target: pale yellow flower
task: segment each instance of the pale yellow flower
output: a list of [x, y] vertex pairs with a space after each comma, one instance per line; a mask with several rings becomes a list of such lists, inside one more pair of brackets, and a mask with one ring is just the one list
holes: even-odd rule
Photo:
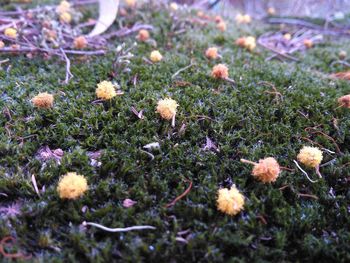
[[59, 19], [60, 17], [60, 21], [63, 23], [67, 23], [68, 24], [72, 21], [72, 17], [70, 13], [68, 12], [63, 12], [62, 14], [61, 12]]
[[155, 63], [158, 62], [160, 62], [163, 58], [163, 57], [159, 51], [157, 50], [153, 51], [152, 51], [150, 55], [150, 60]]
[[103, 81], [98, 84], [97, 85], [96, 92], [96, 96], [100, 99], [105, 100], [109, 100], [116, 96], [117, 94], [115, 88], [115, 86], [109, 81]]
[[217, 205], [217, 209], [222, 212], [232, 216], [237, 214], [243, 209], [245, 201], [244, 202], [244, 197], [235, 186], [232, 186], [231, 189], [223, 188], [218, 190]]
[[316, 147], [304, 146], [300, 151], [298, 155], [297, 154], [297, 158], [300, 162], [309, 167], [316, 168], [321, 162], [323, 158], [323, 156], [322, 151], [318, 148]]
[[6, 28], [4, 32], [4, 35], [10, 38], [14, 38], [13, 39], [17, 37], [17, 30], [14, 28]]
[[171, 120], [176, 114], [178, 105], [176, 101], [170, 98], [166, 98], [166, 99], [159, 100], [157, 106], [156, 110], [161, 116], [163, 118], [167, 120]]
[[54, 100], [54, 96], [48, 93], [44, 92], [45, 93], [40, 93], [33, 98], [32, 99], [31, 101], [35, 107], [39, 108], [48, 109], [53, 107]]
[[87, 181], [84, 176], [80, 175], [78, 175], [74, 172], [69, 172], [71, 173], [68, 173], [60, 179], [58, 185], [57, 190], [59, 195], [61, 199], [76, 199], [80, 197], [88, 190], [88, 186]]

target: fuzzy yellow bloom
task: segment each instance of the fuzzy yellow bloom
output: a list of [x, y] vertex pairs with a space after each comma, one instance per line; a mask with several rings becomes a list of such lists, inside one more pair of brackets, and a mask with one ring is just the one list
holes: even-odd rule
[[178, 105], [176, 101], [170, 98], [166, 98], [166, 99], [159, 100], [157, 106], [156, 110], [161, 116], [163, 118], [167, 120], [171, 120], [176, 114]]
[[4, 32], [4, 35], [7, 37], [12, 38], [16, 38], [17, 36], [17, 30], [14, 28], [6, 28]]
[[170, 9], [174, 11], [178, 10], [178, 6], [177, 3], [173, 2], [170, 4]]
[[54, 100], [54, 96], [48, 93], [44, 92], [45, 93], [40, 93], [33, 98], [32, 99], [31, 101], [35, 107], [39, 108], [48, 109], [53, 107]]
[[125, 0], [126, 5], [130, 7], [134, 7], [136, 4], [136, 0]]
[[72, 21], [72, 17], [70, 13], [68, 12], [62, 12], [64, 13], [60, 14], [60, 18], [59, 16], [61, 22], [63, 23], [67, 23], [68, 24]]
[[84, 176], [80, 175], [78, 175], [74, 172], [69, 172], [71, 173], [68, 173], [60, 179], [58, 184], [57, 191], [61, 199], [76, 199], [80, 197], [88, 190], [88, 186], [87, 181]]
[[109, 81], [103, 81], [98, 84], [97, 83], [96, 95], [99, 99], [106, 100], [107, 100], [111, 99], [117, 95], [116, 92], [114, 85]]
[[74, 47], [77, 49], [82, 49], [86, 48], [86, 47], [88, 43], [85, 37], [83, 36], [78, 36], [80, 37], [76, 37], [74, 40]]
[[222, 212], [232, 216], [238, 214], [242, 209], [243, 211], [244, 201], [244, 197], [235, 186], [232, 186], [231, 189], [224, 188], [218, 190], [217, 205], [217, 209]]
[[316, 167], [320, 164], [323, 158], [323, 156], [322, 151], [318, 148], [316, 147], [304, 146], [300, 151], [298, 155], [297, 154], [297, 158], [300, 162], [309, 167], [315, 168]]
[[215, 47], [211, 47], [207, 49], [205, 53], [206, 57], [209, 59], [216, 59], [218, 56], [218, 49]]
[[157, 50], [153, 51], [152, 51], [150, 55], [150, 60], [155, 63], [158, 62], [160, 62], [163, 58], [163, 57], [159, 51]]
[[144, 42], [148, 40], [150, 36], [150, 34], [148, 30], [142, 29], [138, 32], [137, 39], [140, 41]]
[[268, 183], [275, 182], [279, 175], [280, 171], [280, 167], [278, 163], [274, 158], [270, 157], [258, 161], [260, 162], [256, 164], [255, 163], [252, 173], [253, 176], [264, 183]]
[[212, 77], [216, 78], [217, 79], [224, 79], [228, 78], [229, 75], [227, 66], [223, 64], [217, 64], [219, 65], [215, 65], [212, 70]]
[[220, 22], [216, 24], [218, 25], [216, 26], [218, 30], [222, 31], [222, 32], [226, 31], [227, 27], [226, 23], [223, 21]]

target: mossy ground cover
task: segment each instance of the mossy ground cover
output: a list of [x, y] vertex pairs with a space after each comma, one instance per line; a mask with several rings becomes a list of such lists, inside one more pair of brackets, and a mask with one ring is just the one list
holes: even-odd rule
[[[227, 32], [221, 33], [211, 22], [208, 26], [188, 25], [184, 34], [173, 34], [174, 15], [153, 5], [141, 8], [124, 22], [131, 24], [138, 21], [154, 25], [152, 35], [165, 59], [161, 62], [151, 65], [144, 60], [154, 48], [150, 44], [141, 43], [132, 50], [135, 56], [131, 61], [129, 73], [116, 72], [113, 80], [118, 82], [124, 94], [104, 104], [94, 104], [96, 84], [103, 80], [110, 79], [114, 57], [113, 52], [103, 57], [72, 58], [72, 71], [74, 78], [66, 85], [61, 84], [65, 74], [65, 63], [54, 59], [46, 60], [39, 57], [10, 56], [11, 69], [5, 66], [0, 72], [0, 105], [4, 112], [0, 117], [0, 195], [2, 207], [20, 201], [21, 207], [20, 214], [12, 217], [1, 214], [0, 237], [13, 236], [18, 240], [14, 248], [32, 254], [32, 262], [96, 262], [115, 261], [136, 262], [140, 261], [201, 262], [303, 262], [307, 261], [328, 262], [346, 262], [350, 260], [349, 205], [349, 193], [350, 131], [349, 110], [337, 107], [337, 98], [350, 92], [348, 82], [327, 78], [329, 73], [345, 69], [340, 65], [330, 66], [340, 49], [350, 51], [346, 41], [329, 39], [306, 52], [297, 54], [300, 62], [265, 60], [269, 54], [260, 47], [251, 53], [234, 45], [234, 40], [243, 35], [258, 35], [273, 28], [256, 21], [252, 26], [237, 26], [230, 21]], [[324, 163], [333, 161], [321, 168], [323, 178], [313, 185], [292, 163], [301, 147], [313, 144], [324, 147]], [[251, 176], [251, 167], [241, 163], [240, 158], [256, 161], [268, 156], [274, 156], [281, 165], [293, 169], [282, 173], [274, 184], [261, 184]], [[60, 200], [56, 190], [59, 177], [72, 170], [87, 177], [90, 190], [82, 198], [72, 201]], [[246, 196], [245, 210], [234, 217], [222, 214], [216, 208], [217, 189], [233, 184]], [[179, 105], [175, 128], [168, 122], [160, 119], [155, 109], [158, 100], [169, 96], [176, 100]], [[83, 221], [95, 222], [111, 227], [122, 227], [135, 225], [152, 225], [158, 229], [121, 233], [108, 233], [95, 228], [80, 226]], [[60, 164], [52, 160], [44, 165], [35, 157], [38, 149], [46, 144], [53, 149], [60, 148], [65, 152]], [[36, 110], [30, 102], [32, 96], [44, 91], [56, 94], [54, 108], [50, 110]], [[215, 80], [210, 76], [211, 68], [218, 62], [228, 65], [230, 77], [236, 81], [236, 86], [224, 81]], [[204, 58], [205, 49], [214, 45], [219, 47], [222, 58], [214, 62]], [[100, 167], [92, 166], [86, 152], [103, 150]], [[160, 149], [153, 151], [154, 161], [142, 151], [143, 145], [158, 141]], [[165, 207], [168, 203], [185, 191], [189, 184], [187, 180], [194, 182], [191, 191], [171, 208]], [[207, 136], [219, 147], [219, 152], [202, 150]], [[40, 190], [44, 185], [46, 190], [38, 198], [30, 180], [34, 173]], [[134, 35], [109, 43], [116, 46], [124, 42], [130, 47], [135, 40]], [[266, 93], [272, 89], [262, 81], [271, 83], [284, 97], [278, 102], [275, 95]], [[141, 120], [130, 111], [131, 106], [144, 111], [145, 119]], [[123, 208], [122, 203], [127, 197], [138, 202], [132, 208]], [[173, 79], [171, 75], [192, 62], [194, 66], [182, 72]], [[334, 139], [334, 142], [320, 133], [312, 133], [308, 127], [313, 127]], [[177, 17], [195, 16], [179, 11]], [[311, 177], [318, 178], [313, 170], [307, 170]], [[12, 261], [2, 257], [3, 263]]]

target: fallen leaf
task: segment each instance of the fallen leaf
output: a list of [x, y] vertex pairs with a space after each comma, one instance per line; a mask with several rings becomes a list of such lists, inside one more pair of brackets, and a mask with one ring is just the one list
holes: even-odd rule
[[113, 23], [115, 20], [117, 16], [119, 3], [119, 0], [99, 0], [99, 17], [95, 26], [91, 33], [88, 35], [91, 37], [97, 36], [101, 34], [107, 30]]
[[134, 206], [137, 202], [130, 199], [125, 199], [123, 202], [123, 207], [128, 208]]

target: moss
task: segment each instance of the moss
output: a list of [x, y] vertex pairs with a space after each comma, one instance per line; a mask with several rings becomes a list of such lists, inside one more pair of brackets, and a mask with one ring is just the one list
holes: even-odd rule
[[[344, 70], [341, 66], [329, 67], [340, 49], [348, 50], [346, 42], [327, 42], [299, 55], [301, 62], [265, 61], [267, 52], [260, 48], [253, 54], [235, 46], [234, 41], [238, 36], [260, 34], [269, 28], [256, 24], [252, 27], [238, 28], [229, 22], [228, 33], [219, 33], [212, 24], [204, 28], [189, 25], [185, 34], [171, 35], [173, 24], [169, 14], [156, 8], [146, 8], [126, 20], [128, 24], [139, 20], [155, 25], [155, 31], [151, 33], [164, 57], [160, 63], [150, 65], [142, 61], [154, 48], [143, 42], [134, 50], [130, 73], [117, 74], [115, 79], [125, 94], [114, 99], [105, 108], [103, 104], [94, 104], [96, 83], [109, 79], [114, 55], [90, 59], [84, 62], [73, 61], [72, 70], [74, 77], [68, 85], [60, 85], [65, 73], [62, 62], [54, 60], [45, 61], [39, 57], [29, 60], [24, 57], [11, 57], [12, 68], [8, 73], [0, 70], [0, 108], [10, 110], [11, 119], [0, 116], [0, 192], [7, 195], [6, 201], [23, 200], [22, 214], [13, 219], [1, 218], [0, 235], [16, 235], [21, 249], [31, 253], [39, 260], [56, 262], [77, 261], [101, 262], [122, 260], [128, 262], [162, 260], [198, 262], [299, 261], [348, 262], [350, 237], [346, 227], [350, 221], [347, 201], [350, 195], [348, 185], [350, 154], [348, 109], [337, 109], [337, 98], [350, 92], [348, 82], [327, 79], [326, 75], [335, 70]], [[322, 131], [334, 138], [343, 154], [325, 153], [324, 163], [335, 159], [331, 164], [321, 168], [324, 178], [316, 184], [310, 184], [300, 172], [284, 172], [272, 186], [257, 183], [251, 175], [251, 168], [239, 162], [240, 158], [256, 160], [273, 155], [282, 166], [294, 168], [293, 162], [300, 148], [308, 143], [301, 138], [306, 136], [330, 150], [336, 151], [334, 143], [320, 134], [308, 134], [304, 128], [319, 126]], [[216, 211], [216, 189], [232, 181], [247, 198], [245, 210], [236, 217], [228, 217]], [[59, 177], [71, 170], [86, 175], [90, 188], [84, 197], [73, 202], [61, 201], [56, 192]], [[213, 80], [209, 74], [217, 61], [208, 61], [204, 55], [205, 49], [216, 44], [224, 58], [219, 62], [228, 65], [230, 77], [237, 82], [236, 88], [224, 81]], [[154, 225], [158, 230], [113, 234], [90, 228], [85, 232], [78, 226], [84, 221], [93, 221], [113, 227], [137, 225]], [[161, 119], [155, 111], [158, 100], [169, 96], [179, 103], [175, 129], [168, 122]], [[60, 165], [51, 160], [44, 167], [35, 157], [37, 150], [44, 145], [62, 149], [65, 153]], [[57, 94], [53, 110], [44, 111], [33, 108], [29, 101], [36, 94], [44, 91]], [[164, 206], [183, 192], [187, 186], [184, 177], [193, 181], [193, 188], [187, 196], [170, 209]], [[160, 142], [160, 149], [153, 152], [155, 157], [153, 161], [139, 149], [150, 142]], [[103, 150], [100, 167], [91, 167], [87, 151]], [[283, 101], [277, 103], [274, 96], [265, 93], [269, 88], [260, 82], [267, 81], [273, 84], [283, 96]], [[201, 150], [209, 136], [221, 148], [219, 153]], [[40, 189], [45, 185], [46, 191], [38, 199], [29, 180], [34, 173]], [[188, 245], [176, 241], [177, 232], [189, 229]], [[145, 120], [139, 120], [130, 110], [131, 106], [144, 110]], [[122, 202], [126, 197], [138, 202], [133, 208], [123, 209]], [[175, 72], [191, 63], [193, 59], [197, 65], [170, 79]], [[115, 40], [115, 45], [125, 41], [129, 47], [133, 42], [135, 37]], [[317, 196], [318, 200], [299, 197], [298, 193], [308, 193]], [[186, 124], [185, 132], [180, 132], [181, 124]], [[338, 120], [337, 129], [333, 124], [334, 118]], [[84, 206], [88, 207], [86, 213], [81, 212]], [[134, 75], [139, 81], [133, 85]], [[266, 225], [258, 216], [264, 216]], [[180, 80], [187, 84], [178, 86]]]

